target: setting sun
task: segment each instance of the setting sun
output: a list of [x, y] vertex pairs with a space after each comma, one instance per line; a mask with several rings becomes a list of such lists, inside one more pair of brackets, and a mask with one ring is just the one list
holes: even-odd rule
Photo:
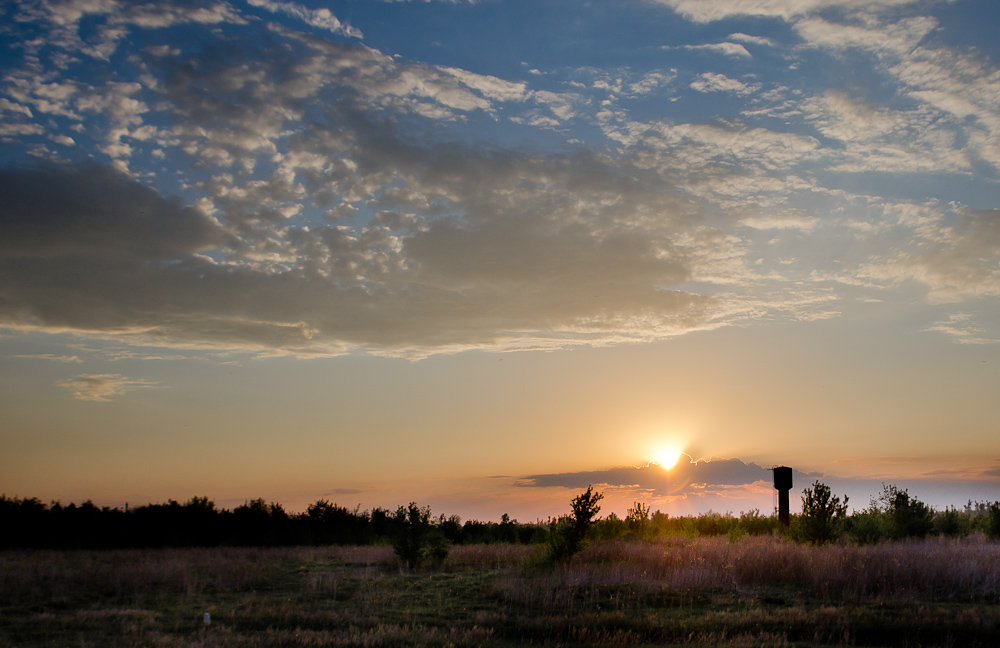
[[658, 451], [655, 459], [656, 463], [665, 469], [670, 469], [677, 463], [682, 453], [681, 451], [674, 448], [665, 448]]

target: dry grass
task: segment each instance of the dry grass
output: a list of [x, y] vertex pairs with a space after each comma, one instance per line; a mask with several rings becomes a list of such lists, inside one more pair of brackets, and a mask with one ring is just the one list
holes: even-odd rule
[[[532, 547], [512, 545], [456, 546], [441, 571], [405, 572], [388, 547], [163, 550], [92, 552], [0, 552], [0, 646], [215, 646], [238, 647], [305, 646], [379, 646], [650, 645], [789, 646], [793, 645], [1000, 646], [1000, 545], [977, 537], [961, 541], [934, 540], [863, 547], [848, 545], [808, 546], [769, 537], [747, 536], [734, 543], [722, 538], [680, 538], [649, 543], [615, 542], [595, 545], [578, 555], [568, 568], [529, 568]], [[200, 618], [208, 610], [213, 624], [205, 629]]]

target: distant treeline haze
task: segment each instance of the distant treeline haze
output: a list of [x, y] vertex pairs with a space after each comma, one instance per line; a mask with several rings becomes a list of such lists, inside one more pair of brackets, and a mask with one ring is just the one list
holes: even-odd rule
[[[508, 543], [512, 544], [549, 543], [559, 520], [523, 524], [504, 515], [500, 522], [463, 521], [457, 516], [431, 516], [429, 508], [399, 507], [394, 511], [377, 507], [368, 510], [352, 509], [320, 499], [301, 513], [288, 513], [281, 504], [257, 498], [231, 510], [218, 508], [208, 497], [195, 497], [183, 503], [172, 501], [129, 508], [98, 507], [89, 501], [79, 505], [46, 504], [35, 498], [10, 498], [0, 495], [0, 548], [32, 548], [71, 549], [171, 547], [332, 545], [364, 545], [391, 544], [408, 531], [415, 511], [433, 527], [434, 534], [455, 545]], [[728, 536], [733, 540], [746, 535], [780, 535], [795, 540], [822, 543], [845, 536], [860, 544], [872, 544], [884, 540], [937, 535], [961, 538], [978, 532], [992, 538], [1000, 538], [1000, 503], [968, 502], [963, 509], [951, 507], [938, 512], [891, 485], [865, 509], [847, 516], [844, 505], [820, 482], [803, 492], [803, 515], [793, 516], [790, 528], [782, 527], [775, 515], [762, 515], [757, 509], [737, 515], [710, 512], [699, 516], [671, 517], [637, 502], [623, 520], [613, 513], [594, 522], [588, 534], [594, 540], [680, 536]]]

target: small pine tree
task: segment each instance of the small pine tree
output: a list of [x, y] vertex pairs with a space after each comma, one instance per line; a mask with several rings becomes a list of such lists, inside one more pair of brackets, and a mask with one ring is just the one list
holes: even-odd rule
[[586, 491], [575, 498], [571, 501], [572, 515], [559, 518], [553, 523], [550, 534], [551, 559], [566, 565], [574, 555], [586, 547], [587, 538], [595, 521], [596, 514], [601, 510], [598, 502], [603, 498], [603, 494], [593, 490], [592, 484]]
[[635, 502], [633, 506], [628, 509], [626, 520], [625, 519], [630, 534], [637, 538], [644, 538], [648, 535], [650, 519], [649, 521], [650, 510], [649, 506], [639, 502]]
[[917, 538], [924, 538], [933, 528], [933, 512], [928, 505], [914, 497], [910, 496], [906, 489], [901, 490], [894, 486], [884, 486], [883, 494], [880, 499], [888, 503], [888, 511], [890, 522], [890, 537], [894, 539]]
[[830, 542], [840, 536], [843, 521], [846, 517], [848, 498], [845, 494], [842, 504], [839, 497], [832, 495], [830, 487], [816, 480], [812, 488], [804, 489], [802, 500], [802, 514], [800, 520], [800, 534], [804, 540], [819, 544]]
[[988, 505], [988, 510], [985, 529], [986, 535], [992, 539], [1000, 539], [1000, 502], [993, 502]]
[[442, 564], [447, 557], [451, 544], [444, 535], [434, 527], [431, 521], [431, 512], [429, 507], [419, 507], [414, 501], [406, 507], [399, 506], [394, 516], [396, 531], [393, 547], [402, 564], [409, 569], [415, 568], [424, 560], [429, 558], [436, 566]]

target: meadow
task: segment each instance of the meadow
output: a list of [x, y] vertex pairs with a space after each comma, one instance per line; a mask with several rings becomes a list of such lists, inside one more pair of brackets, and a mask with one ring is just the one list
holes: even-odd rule
[[[0, 647], [68, 646], [249, 647], [294, 646], [648, 646], [669, 644], [704, 646], [1000, 646], [1000, 544], [978, 533], [959, 538], [935, 537], [864, 545], [846, 541], [805, 545], [774, 534], [595, 541], [564, 565], [539, 560], [540, 544], [455, 545], [443, 563], [405, 570], [390, 546], [232, 547], [90, 550], [5, 550], [0, 553]], [[212, 624], [202, 623], [207, 611]]]

